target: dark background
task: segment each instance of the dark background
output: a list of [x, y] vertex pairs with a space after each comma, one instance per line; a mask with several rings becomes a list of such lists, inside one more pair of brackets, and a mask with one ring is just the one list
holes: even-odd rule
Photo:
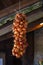
[[[18, 59], [14, 56], [12, 56], [12, 52], [13, 44], [13, 38], [5, 39], [7, 40], [0, 41], [0, 54], [1, 52], [5, 53], [5, 65], [32, 65], [33, 64], [34, 52], [34, 32], [29, 33], [25, 34], [27, 35], [27, 41], [29, 45], [26, 51], [26, 52], [22, 58]], [[22, 60], [23, 59], [25, 60]]]

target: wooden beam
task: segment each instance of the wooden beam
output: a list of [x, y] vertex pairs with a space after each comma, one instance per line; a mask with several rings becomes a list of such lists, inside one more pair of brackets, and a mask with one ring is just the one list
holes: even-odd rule
[[[14, 12], [15, 12], [15, 8], [17, 11], [19, 8], [19, 4], [17, 3], [13, 5], [0, 11], [0, 18], [10, 14]], [[20, 8], [22, 8], [28, 5], [30, 5], [38, 1], [39, 0], [29, 0], [31, 1], [27, 0], [22, 0], [20, 4], [21, 5]]]
[[[42, 26], [43, 28], [43, 25], [40, 25], [41, 22], [43, 22], [43, 19], [40, 19], [36, 21], [35, 20], [35, 24], [34, 22], [30, 24], [29, 24], [28, 28], [28, 32], [31, 32], [41, 28]], [[11, 38], [12, 36], [13, 38], [13, 34], [11, 30], [10, 32], [2, 36], [0, 36], [0, 41]]]
[[36, 30], [42, 27], [43, 27], [43, 18], [40, 19], [28, 24], [28, 32], [31, 32]]
[[2, 36], [0, 36], [0, 41], [8, 39], [12, 37], [13, 37], [13, 35], [12, 31]]
[[42, 27], [43, 27], [43, 25], [38, 24], [33, 27], [30, 27], [28, 30], [28, 32], [31, 32], [36, 30]]
[[[29, 15], [28, 17], [28, 23], [32, 22], [43, 17], [43, 12], [41, 11], [40, 11], [32, 15]], [[11, 31], [12, 31], [12, 24], [10, 24], [10, 25], [5, 27], [1, 29], [0, 30], [0, 36], [1, 36]]]
[[[42, 7], [42, 5], [40, 1], [39, 2], [37, 2], [29, 6], [27, 6], [21, 9], [20, 9], [20, 12], [22, 12], [23, 13], [24, 12], [24, 14], [26, 14], [26, 15], [28, 14], [29, 15], [31, 14], [32, 15], [32, 11], [34, 13], [38, 12], [38, 11], [41, 11], [43, 9], [41, 8]], [[0, 27], [2, 27], [3, 26], [3, 24], [6, 24], [7, 23], [7, 20], [10, 20], [10, 21], [14, 19], [16, 12], [13, 12], [12, 14], [10, 14], [3, 17], [0, 19]], [[34, 19], [32, 18], [32, 20]], [[38, 16], [39, 17], [40, 15]], [[41, 16], [43, 16], [41, 15]], [[29, 13], [29, 14], [28, 13]], [[37, 13], [38, 14], [38, 13]], [[29, 16], [30, 17], [30, 16]], [[36, 17], [36, 16], [35, 16]], [[30, 19], [30, 18], [29, 18]]]

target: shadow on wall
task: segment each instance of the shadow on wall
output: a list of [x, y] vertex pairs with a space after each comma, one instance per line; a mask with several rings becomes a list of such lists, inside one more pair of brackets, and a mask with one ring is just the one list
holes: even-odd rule
[[43, 59], [43, 55], [39, 54], [38, 54], [36, 55], [35, 56], [34, 61], [34, 65], [39, 65], [39, 61]]
[[34, 65], [39, 65], [39, 60], [43, 59], [43, 28], [41, 28], [35, 31], [34, 32]]

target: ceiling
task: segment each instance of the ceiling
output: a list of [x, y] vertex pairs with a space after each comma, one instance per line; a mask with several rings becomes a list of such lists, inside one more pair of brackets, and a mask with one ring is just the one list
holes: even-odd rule
[[17, 3], [18, 1], [18, 3], [23, 2], [21, 3], [25, 2], [23, 3], [27, 2], [30, 3], [30, 2], [34, 3], [32, 2], [37, 2], [39, 0], [0, 0], [0, 10], [2, 10], [11, 6]]
[[18, 0], [0, 0], [0, 10], [4, 9], [20, 1]]

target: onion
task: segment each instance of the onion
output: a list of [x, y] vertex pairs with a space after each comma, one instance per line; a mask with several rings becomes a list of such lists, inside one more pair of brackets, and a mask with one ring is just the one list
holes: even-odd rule
[[16, 58], [21, 58], [19, 57], [23, 56], [24, 52], [25, 53], [27, 46], [26, 38], [27, 26], [26, 16], [24, 14], [20, 13], [18, 14], [16, 14], [15, 19], [13, 22], [13, 29], [12, 27], [13, 32], [14, 36], [13, 34], [14, 40], [14, 45], [12, 51], [12, 55], [18, 57]]

